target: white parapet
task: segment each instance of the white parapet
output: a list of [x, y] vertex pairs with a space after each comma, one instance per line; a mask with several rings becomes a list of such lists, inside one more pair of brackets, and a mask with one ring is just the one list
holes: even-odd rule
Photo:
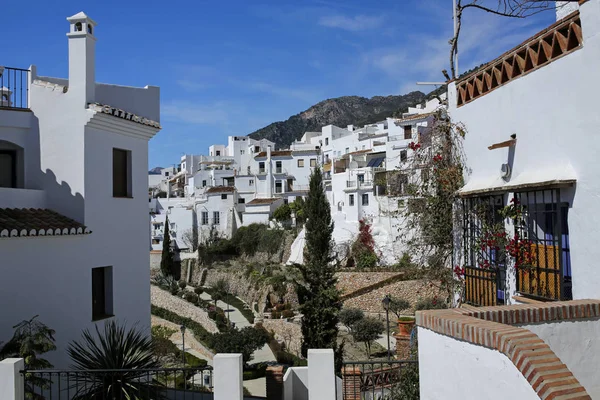
[[24, 400], [24, 378], [20, 371], [22, 371], [25, 367], [23, 358], [8, 358], [0, 361], [0, 397], [4, 400]]
[[243, 400], [243, 360], [241, 354], [217, 354], [213, 360], [213, 370], [214, 400]]
[[334, 359], [334, 353], [332, 349], [308, 349], [308, 384], [309, 400], [336, 400], [336, 381]]

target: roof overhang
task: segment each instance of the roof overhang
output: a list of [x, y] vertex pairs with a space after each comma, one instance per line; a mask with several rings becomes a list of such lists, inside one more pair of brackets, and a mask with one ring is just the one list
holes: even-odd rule
[[498, 176], [491, 176], [472, 179], [458, 191], [459, 196], [464, 197], [479, 196], [489, 194], [498, 194], [502, 193], [524, 191], [530, 189], [548, 189], [573, 186], [577, 181], [576, 173], [571, 165], [567, 164], [544, 169], [527, 170], [520, 173], [513, 178], [507, 181]]

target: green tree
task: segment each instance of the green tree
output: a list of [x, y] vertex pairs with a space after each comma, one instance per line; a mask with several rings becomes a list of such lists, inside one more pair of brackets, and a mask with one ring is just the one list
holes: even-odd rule
[[[11, 340], [7, 342], [0, 351], [0, 360], [5, 358], [14, 357], [24, 358], [25, 364], [25, 368], [34, 370], [51, 368], [54, 366], [48, 361], [37, 356], [56, 349], [54, 335], [56, 332], [37, 320], [37, 315], [29, 320], [25, 320], [14, 326], [15, 331]], [[43, 377], [28, 375], [26, 381], [25, 394], [27, 399], [33, 399], [40, 400], [45, 398], [43, 396], [34, 393], [34, 388], [49, 389], [51, 380]]]
[[245, 363], [249, 362], [252, 358], [252, 354], [257, 350], [264, 346], [269, 341], [269, 336], [266, 330], [248, 326], [241, 329], [232, 329], [226, 332], [214, 334], [212, 341], [212, 347], [216, 353], [241, 353]]
[[410, 309], [410, 304], [407, 300], [400, 298], [395, 297], [391, 297], [390, 300], [389, 307], [389, 311], [393, 312], [397, 317], [398, 318], [402, 317], [401, 316], [401, 312], [405, 310]]
[[384, 323], [372, 317], [366, 317], [356, 322], [353, 326], [352, 332], [352, 336], [356, 342], [363, 342], [365, 346], [367, 352], [367, 356], [370, 357], [371, 351], [371, 344], [384, 332], [385, 328]]
[[[73, 363], [72, 368], [77, 371], [82, 385], [76, 388], [77, 393], [74, 399], [95, 399], [118, 398], [142, 400], [159, 399], [164, 398], [162, 387], [146, 380], [147, 376], [144, 370], [161, 368], [154, 354], [152, 338], [143, 331], [135, 328], [129, 329], [123, 325], [119, 325], [114, 321], [106, 322], [102, 332], [96, 324], [94, 336], [88, 329], [83, 331], [81, 341], [70, 342], [67, 352]], [[93, 372], [97, 369], [104, 369], [127, 370], [122, 372], [113, 372], [109, 374], [100, 374]]]
[[364, 313], [361, 309], [355, 308], [343, 308], [340, 312], [338, 316], [341, 323], [346, 326], [349, 331], [351, 331], [354, 324], [365, 317]]
[[280, 206], [274, 211], [273, 216], [274, 219], [279, 222], [285, 222], [291, 219], [291, 210], [289, 205], [287, 204], [283, 204]]
[[164, 276], [172, 276], [174, 273], [175, 267], [173, 258], [173, 254], [171, 249], [170, 226], [169, 221], [167, 215], [165, 222], [162, 254], [160, 268]]
[[302, 316], [301, 327], [303, 338], [301, 349], [302, 355], [306, 357], [309, 349], [323, 349], [330, 348], [334, 350], [336, 357], [336, 368], [341, 368], [341, 363], [343, 351], [343, 344], [337, 345], [338, 327], [338, 316], [341, 306], [338, 289], [336, 287], [335, 266], [332, 262], [331, 256], [333, 224], [330, 212], [330, 206], [325, 193], [322, 174], [318, 165], [311, 174], [309, 194], [304, 206], [307, 220], [305, 225], [306, 233], [306, 243], [304, 251], [304, 264], [298, 266], [302, 276], [302, 281], [298, 285], [298, 294]]

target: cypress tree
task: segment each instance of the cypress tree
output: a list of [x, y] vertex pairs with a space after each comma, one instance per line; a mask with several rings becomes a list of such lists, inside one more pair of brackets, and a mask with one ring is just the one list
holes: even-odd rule
[[172, 276], [174, 269], [174, 262], [171, 247], [170, 229], [168, 217], [167, 215], [165, 222], [164, 232], [163, 239], [163, 246], [160, 267], [161, 271], [164, 276]]
[[338, 346], [337, 342], [338, 330], [338, 314], [341, 308], [335, 275], [336, 269], [331, 255], [333, 224], [331, 216], [330, 206], [325, 193], [321, 168], [317, 167], [311, 172], [309, 194], [304, 206], [305, 216], [307, 220], [305, 225], [306, 233], [304, 256], [304, 265], [298, 266], [304, 281], [298, 285], [298, 294], [302, 316], [301, 327], [303, 338], [301, 350], [305, 358], [309, 349], [323, 349], [330, 348], [334, 350], [336, 357], [336, 367], [340, 371], [343, 349], [343, 344]]

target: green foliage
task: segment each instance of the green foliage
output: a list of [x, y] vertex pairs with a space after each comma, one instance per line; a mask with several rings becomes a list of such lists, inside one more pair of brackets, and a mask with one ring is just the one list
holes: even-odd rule
[[[48, 352], [56, 350], [54, 335], [55, 331], [36, 319], [37, 315], [29, 320], [25, 320], [14, 326], [15, 331], [12, 338], [0, 350], [0, 360], [11, 357], [16, 358], [24, 358], [26, 369], [46, 369], [54, 367], [51, 363], [45, 359], [37, 356]], [[49, 389], [52, 380], [42, 377], [28, 375], [25, 388], [25, 397], [28, 399], [44, 399], [44, 397], [35, 393], [33, 388]]]
[[197, 287], [195, 288], [194, 289], [194, 293], [199, 296], [204, 292], [204, 289], [201, 287]]
[[367, 250], [361, 251], [357, 251], [354, 256], [355, 264], [358, 269], [365, 270], [369, 270], [374, 268], [378, 265], [379, 260], [377, 256], [374, 251]]
[[150, 282], [154, 284], [165, 290], [172, 292], [178, 290], [178, 284], [176, 279], [171, 275], [164, 275], [162, 272], [156, 273]]
[[266, 372], [267, 364], [265, 363], [258, 363], [260, 364], [250, 366], [251, 368], [244, 371], [243, 374], [243, 380], [252, 380], [262, 378], [266, 376]]
[[213, 338], [213, 348], [216, 353], [241, 353], [245, 363], [249, 362], [252, 358], [252, 353], [266, 344], [269, 339], [268, 333], [263, 329], [259, 329], [252, 327], [247, 327], [240, 329], [230, 329], [229, 331], [215, 334]]
[[179, 288], [183, 290], [184, 289], [187, 287], [187, 283], [183, 281], [180, 281], [178, 284]]
[[307, 366], [308, 364], [307, 360], [299, 357], [293, 354], [283, 350], [280, 350], [275, 353], [276, 360], [279, 364], [283, 364], [295, 367], [300, 366]]
[[338, 314], [341, 308], [340, 295], [336, 287], [335, 266], [332, 262], [331, 252], [333, 224], [330, 212], [330, 206], [325, 193], [321, 169], [317, 166], [311, 174], [309, 194], [304, 208], [307, 219], [305, 226], [306, 232], [306, 242], [304, 252], [305, 265], [297, 266], [302, 276], [302, 282], [299, 282], [297, 290], [302, 316], [302, 324], [301, 328], [303, 336], [302, 347], [302, 354], [305, 358], [309, 349], [334, 349], [336, 356], [336, 367], [341, 368], [341, 350], [337, 343], [338, 329]]
[[290, 205], [290, 210], [294, 212], [296, 217], [296, 223], [298, 224], [302, 224], [304, 223], [306, 219], [305, 202], [303, 197], [297, 197]]
[[351, 248], [351, 253], [357, 268], [365, 270], [372, 269], [377, 266], [379, 259], [375, 252], [375, 243], [371, 231], [371, 225], [365, 220], [361, 219], [359, 222], [359, 233]]
[[171, 336], [177, 332], [177, 330], [167, 327], [161, 325], [151, 326], [151, 334], [153, 339], [169, 339]]
[[412, 363], [401, 369], [398, 381], [401, 383], [392, 386], [389, 394], [383, 399], [388, 400], [420, 400], [419, 375], [419, 367], [417, 363]]
[[400, 318], [401, 314], [402, 311], [407, 310], [411, 308], [410, 304], [407, 300], [400, 298], [395, 297], [391, 297], [390, 299], [389, 310], [394, 313], [397, 317], [398, 318]]
[[[86, 385], [79, 388], [75, 399], [131, 398], [132, 399], [149, 400], [163, 397], [162, 388], [156, 384], [144, 381], [145, 372], [139, 370], [160, 368], [160, 365], [154, 356], [152, 339], [141, 330], [135, 328], [127, 329], [125, 325], [120, 326], [114, 321], [105, 323], [103, 332], [96, 326], [94, 335], [87, 329], [83, 331], [81, 341], [74, 341], [69, 344], [67, 351], [73, 363], [72, 368], [78, 371], [79, 377]], [[129, 370], [125, 372], [115, 372], [105, 375], [94, 373], [94, 369], [116, 369]]]
[[352, 332], [351, 332], [353, 339], [357, 342], [364, 342], [366, 351], [368, 357], [370, 357], [371, 345], [373, 341], [374, 341], [384, 332], [385, 328], [384, 323], [372, 317], [366, 317], [359, 320], [352, 326]]
[[175, 264], [171, 247], [170, 228], [169, 220], [167, 215], [165, 222], [163, 242], [163, 246], [160, 267], [161, 271], [164, 276], [173, 276], [175, 273]]
[[289, 205], [287, 204], [283, 204], [280, 206], [274, 211], [273, 216], [274, 219], [279, 222], [285, 222], [290, 220], [291, 218], [291, 210]]
[[440, 300], [436, 297], [428, 297], [421, 299], [417, 302], [415, 306], [415, 310], [420, 311], [420, 310], [443, 309], [448, 308], [446, 302]]
[[361, 309], [355, 308], [343, 308], [340, 312], [338, 316], [341, 323], [350, 331], [351, 331], [354, 324], [365, 317], [364, 313]]

